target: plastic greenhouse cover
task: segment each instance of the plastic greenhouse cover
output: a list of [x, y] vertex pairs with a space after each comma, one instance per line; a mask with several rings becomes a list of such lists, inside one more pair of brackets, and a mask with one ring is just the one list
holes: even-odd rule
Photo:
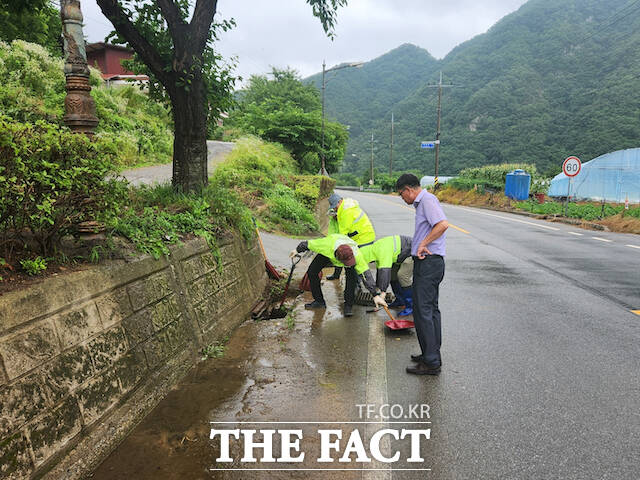
[[[640, 203], [640, 148], [634, 148], [608, 153], [584, 163], [579, 173], [572, 180], [570, 197], [579, 200], [590, 200], [623, 203], [628, 198], [629, 203]], [[568, 192], [568, 184], [569, 178], [561, 172], [552, 179], [548, 192], [548, 196], [566, 197]]]

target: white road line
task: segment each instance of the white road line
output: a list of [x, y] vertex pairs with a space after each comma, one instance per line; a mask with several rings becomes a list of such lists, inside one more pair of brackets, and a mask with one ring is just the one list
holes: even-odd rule
[[[549, 226], [517, 219], [502, 216], [488, 213], [477, 210], [474, 210], [475, 213], [498, 218], [515, 222], [531, 225], [537, 227], [555, 231], [561, 230], [558, 228]], [[466, 210], [470, 210], [471, 209], [463, 208]], [[464, 207], [459, 207], [462, 208]]]
[[[387, 377], [385, 339], [383, 322], [375, 316], [368, 321], [369, 323], [366, 393], [366, 404], [375, 404], [378, 408], [388, 403], [387, 388]], [[370, 467], [375, 468], [381, 468], [377, 470], [364, 471], [362, 476], [363, 480], [391, 480], [391, 465], [373, 461]], [[389, 436], [385, 435], [381, 441], [381, 450], [385, 456], [390, 457], [391, 445]], [[374, 427], [366, 424], [365, 432], [365, 436], [368, 442], [374, 433], [379, 430], [387, 427]]]
[[640, 246], [636, 245], [626, 244], [628, 245], [624, 245], [631, 248], [640, 249]]
[[612, 242], [612, 240], [607, 239], [599, 237], [591, 237], [592, 239], [605, 242]]
[[578, 236], [583, 236], [583, 234], [581, 233], [575, 232], [571, 232], [571, 231], [567, 233]]

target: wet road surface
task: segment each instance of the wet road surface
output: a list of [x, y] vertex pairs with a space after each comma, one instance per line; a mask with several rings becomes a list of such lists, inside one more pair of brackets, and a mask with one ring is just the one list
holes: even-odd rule
[[[411, 353], [418, 353], [414, 333], [392, 333], [378, 328], [385, 319], [381, 312], [367, 313], [365, 307], [355, 307], [355, 316], [346, 320], [341, 313], [341, 285], [325, 280], [323, 286], [329, 309], [305, 312], [301, 304], [311, 299], [307, 293], [297, 298], [294, 329], [288, 328], [286, 319], [244, 323], [231, 338], [224, 357], [200, 363], [97, 470], [94, 479], [242, 479], [249, 478], [522, 479], [636, 479], [640, 457], [637, 446], [640, 440], [640, 317], [629, 310], [640, 309], [640, 252], [626, 245], [640, 245], [637, 236], [593, 232], [512, 215], [444, 205], [444, 209], [453, 227], [448, 230], [446, 271], [439, 298], [443, 317], [443, 368], [440, 377], [416, 377], [404, 373]], [[363, 431], [369, 428], [409, 428], [391, 421], [406, 422], [410, 405], [429, 405], [431, 438], [421, 444], [422, 463], [407, 463], [411, 445], [403, 443], [384, 444], [386, 454], [398, 450], [402, 459], [385, 472], [304, 472], [209, 471], [211, 467], [243, 468], [241, 444], [231, 443], [232, 464], [216, 464], [220, 441], [208, 439], [212, 422], [342, 422], [322, 427], [343, 429], [346, 434], [355, 427], [345, 421], [382, 421], [379, 417], [363, 418], [356, 405], [367, 403], [401, 405], [404, 415], [381, 424], [354, 426]], [[378, 236], [413, 233], [413, 211], [397, 198], [350, 192], [343, 193], [359, 200], [374, 222]], [[303, 428], [306, 461], [296, 467], [318, 468], [318, 425], [296, 423], [272, 428]], [[273, 264], [287, 266], [286, 254], [298, 241], [267, 238], [266, 249]], [[237, 424], [237, 428], [268, 428], [263, 424]], [[252, 466], [273, 468], [273, 464], [259, 463]], [[403, 468], [423, 468], [429, 471], [410, 471]]]

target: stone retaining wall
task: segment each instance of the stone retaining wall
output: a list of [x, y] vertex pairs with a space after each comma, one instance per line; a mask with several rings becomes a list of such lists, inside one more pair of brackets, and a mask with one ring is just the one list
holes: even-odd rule
[[0, 296], [0, 478], [80, 478], [93, 468], [196, 362], [201, 348], [221, 339], [243, 320], [263, 292], [267, 280], [263, 258], [255, 242], [248, 251], [243, 240], [229, 239], [220, 246], [222, 262], [220, 266], [204, 241], [194, 240], [173, 250], [169, 259], [142, 258], [132, 262], [96, 268], [48, 279], [37, 285]]

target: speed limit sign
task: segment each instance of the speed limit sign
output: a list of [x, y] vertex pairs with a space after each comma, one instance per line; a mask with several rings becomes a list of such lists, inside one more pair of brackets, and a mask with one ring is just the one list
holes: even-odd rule
[[574, 177], [580, 172], [581, 168], [581, 162], [578, 157], [573, 156], [569, 156], [564, 160], [562, 168], [565, 175], [569, 177]]

